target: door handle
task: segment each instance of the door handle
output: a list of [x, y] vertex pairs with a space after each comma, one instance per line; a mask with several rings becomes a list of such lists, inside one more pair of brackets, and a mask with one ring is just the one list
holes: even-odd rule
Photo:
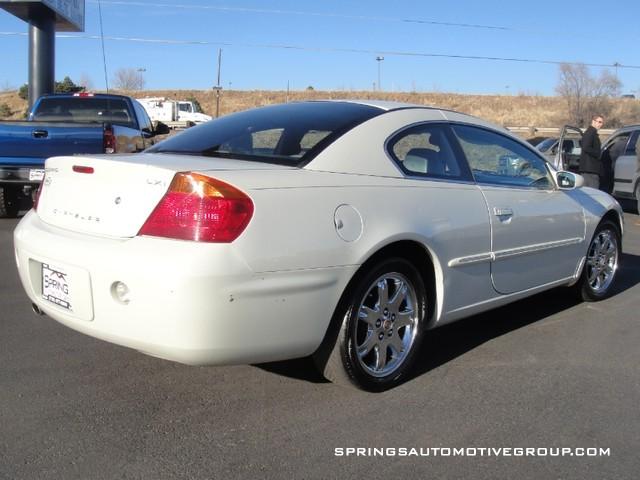
[[32, 136], [35, 138], [47, 138], [48, 136], [48, 131], [44, 130], [36, 130], [32, 131]]
[[500, 217], [509, 217], [513, 216], [513, 211], [511, 208], [507, 207], [494, 207], [494, 215]]

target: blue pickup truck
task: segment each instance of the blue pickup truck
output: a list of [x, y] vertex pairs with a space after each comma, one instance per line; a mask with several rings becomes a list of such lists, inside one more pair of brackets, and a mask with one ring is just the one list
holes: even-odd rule
[[43, 178], [45, 159], [52, 156], [99, 153], [139, 152], [152, 145], [158, 132], [154, 128], [144, 108], [134, 99], [122, 95], [81, 93], [77, 94], [45, 95], [36, 101], [26, 121], [0, 121], [0, 217], [17, 217], [22, 198], [31, 196]]

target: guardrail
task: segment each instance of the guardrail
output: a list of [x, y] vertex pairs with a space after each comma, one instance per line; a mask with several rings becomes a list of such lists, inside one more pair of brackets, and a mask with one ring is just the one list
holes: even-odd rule
[[[510, 131], [520, 136], [527, 138], [538, 136], [543, 136], [558, 137], [562, 127], [545, 127], [523, 126], [507, 126], [506, 128]], [[599, 136], [606, 137], [613, 133], [616, 129], [599, 129]]]

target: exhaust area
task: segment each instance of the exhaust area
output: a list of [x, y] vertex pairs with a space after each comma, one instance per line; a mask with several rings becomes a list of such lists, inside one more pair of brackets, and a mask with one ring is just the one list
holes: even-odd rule
[[45, 314], [35, 303], [31, 303], [33, 304], [31, 306], [34, 313], [41, 316]]

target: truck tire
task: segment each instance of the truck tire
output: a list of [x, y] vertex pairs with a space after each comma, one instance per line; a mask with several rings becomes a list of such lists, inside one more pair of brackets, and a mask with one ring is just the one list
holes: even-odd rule
[[19, 195], [19, 189], [12, 187], [0, 187], [0, 218], [14, 218], [18, 216], [20, 200]]

